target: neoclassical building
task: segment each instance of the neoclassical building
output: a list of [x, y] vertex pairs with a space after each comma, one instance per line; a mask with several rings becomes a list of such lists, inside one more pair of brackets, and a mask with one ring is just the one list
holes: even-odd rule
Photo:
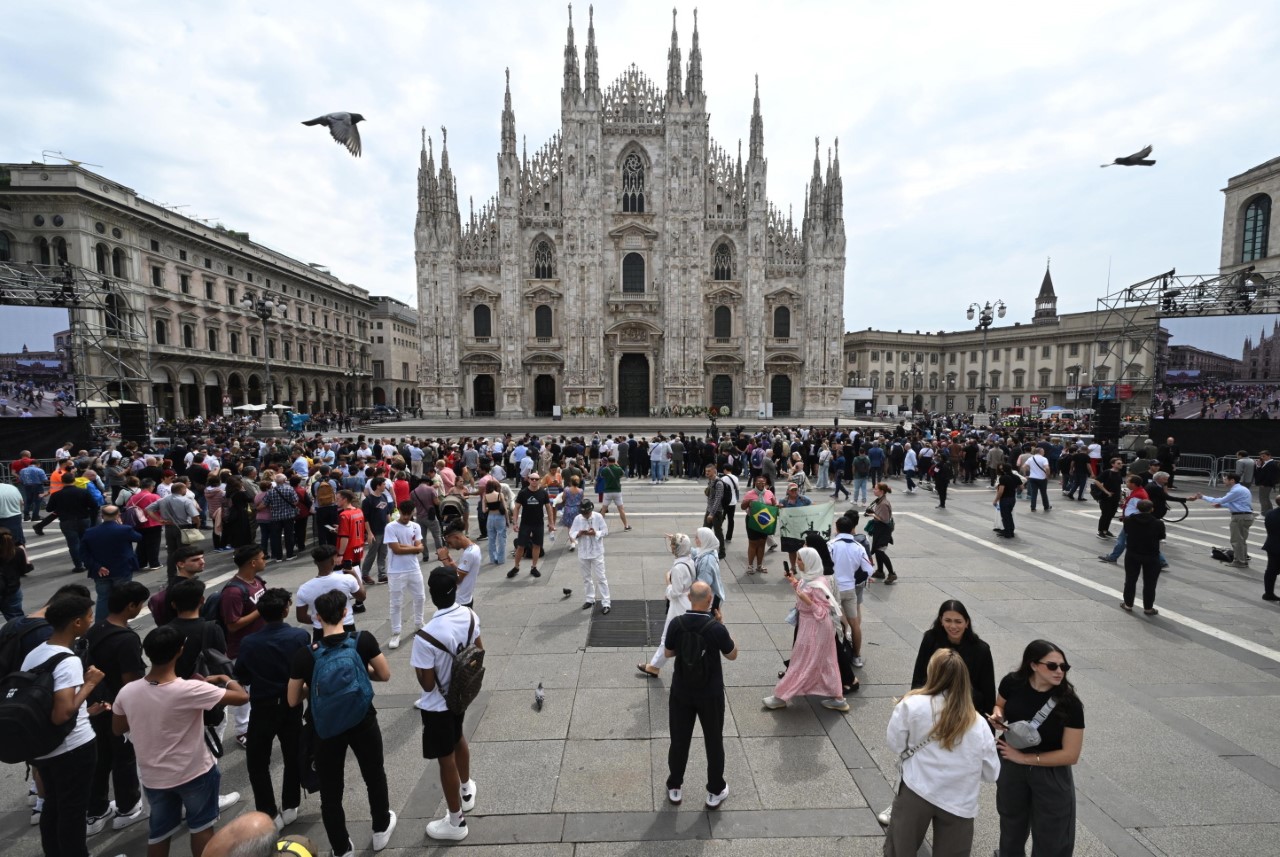
[[667, 405], [724, 405], [735, 415], [754, 415], [768, 402], [775, 414], [819, 418], [836, 414], [843, 377], [842, 353], [845, 240], [838, 144], [824, 168], [817, 148], [800, 224], [769, 202], [758, 83], [745, 161], [739, 144], [736, 156], [710, 138], [696, 19], [687, 67], [673, 26], [665, 89], [633, 65], [602, 89], [594, 27], [589, 25], [582, 73], [571, 18], [564, 53], [561, 129], [531, 156], [518, 143], [509, 79], [502, 114], [496, 193], [478, 209], [461, 213], [445, 137], [437, 169], [432, 142], [423, 135], [415, 238], [420, 320], [422, 406], [428, 414], [471, 413], [513, 416], [551, 413], [553, 406], [615, 409], [622, 416], [640, 416]]

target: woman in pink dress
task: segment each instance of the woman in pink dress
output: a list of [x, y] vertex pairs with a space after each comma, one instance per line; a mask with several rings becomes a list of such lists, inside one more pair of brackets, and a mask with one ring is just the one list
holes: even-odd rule
[[785, 708], [790, 698], [807, 695], [822, 696], [822, 707], [846, 713], [850, 708], [843, 695], [832, 618], [846, 624], [837, 601], [831, 594], [823, 579], [823, 566], [816, 549], [805, 547], [797, 552], [796, 574], [787, 576], [788, 583], [795, 589], [798, 618], [797, 634], [786, 673], [776, 686], [772, 695], [764, 698], [763, 705], [770, 709]]

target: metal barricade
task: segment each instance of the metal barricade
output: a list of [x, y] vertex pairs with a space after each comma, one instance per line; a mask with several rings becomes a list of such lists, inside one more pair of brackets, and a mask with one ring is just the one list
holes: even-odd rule
[[1210, 485], [1214, 484], [1218, 474], [1217, 461], [1211, 454], [1192, 454], [1184, 453], [1179, 457], [1176, 467], [1177, 476], [1201, 475], [1207, 478]]
[[1217, 459], [1216, 463], [1217, 467], [1217, 471], [1213, 479], [1209, 484], [1214, 485], [1219, 483], [1223, 475], [1227, 473], [1234, 473], [1238, 459], [1237, 456], [1223, 456]]
[[[12, 461], [0, 461], [0, 482], [14, 484], [18, 484], [18, 478], [17, 473], [11, 467]], [[42, 468], [46, 473], [46, 477], [56, 469], [57, 459], [41, 459], [36, 461], [36, 464]]]

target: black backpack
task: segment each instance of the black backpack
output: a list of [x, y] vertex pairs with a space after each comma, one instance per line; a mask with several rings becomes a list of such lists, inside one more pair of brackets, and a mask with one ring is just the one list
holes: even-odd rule
[[23, 645], [30, 633], [38, 629], [48, 627], [49, 623], [42, 618], [37, 617], [34, 621], [20, 627], [20, 620], [14, 620], [9, 622], [0, 629], [0, 676], [6, 676], [20, 669], [22, 661], [29, 650]]
[[246, 600], [251, 594], [251, 587], [237, 577], [232, 577], [222, 589], [207, 596], [201, 608], [200, 617], [206, 621], [212, 622], [219, 626], [226, 634], [228, 630], [221, 611], [221, 597], [228, 587], [234, 586], [242, 590]]
[[59, 746], [74, 729], [78, 715], [78, 710], [63, 724], [57, 725], [52, 722], [54, 698], [54, 670], [62, 661], [75, 655], [69, 652], [61, 652], [53, 655], [41, 664], [27, 671], [19, 670], [8, 674], [0, 683], [0, 762], [11, 764], [30, 761], [51, 752]]
[[682, 631], [676, 656], [674, 671], [684, 688], [690, 689], [703, 688], [709, 679], [705, 658], [707, 647], [705, 639], [701, 633], [692, 629], [683, 621], [683, 616], [675, 619]]
[[721, 509], [727, 514], [731, 512], [735, 505], [735, 491], [732, 483], [726, 476], [722, 476], [718, 478], [724, 487], [722, 494]]

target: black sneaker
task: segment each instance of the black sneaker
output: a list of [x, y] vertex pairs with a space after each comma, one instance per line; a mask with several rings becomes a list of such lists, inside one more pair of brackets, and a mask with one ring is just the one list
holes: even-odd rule
[[32, 528], [33, 531], [36, 536], [43, 536], [43, 526], [39, 524], [35, 524]]
[[506, 577], [509, 579], [513, 578], [517, 576], [519, 572], [519, 567], [517, 566], [508, 571]]
[[1275, 602], [1276, 601], [1280, 601], [1280, 596], [1278, 596], [1273, 593], [1264, 593], [1262, 600]]
[[533, 577], [537, 578], [541, 577], [541, 573], [536, 566], [531, 568], [530, 573]]

